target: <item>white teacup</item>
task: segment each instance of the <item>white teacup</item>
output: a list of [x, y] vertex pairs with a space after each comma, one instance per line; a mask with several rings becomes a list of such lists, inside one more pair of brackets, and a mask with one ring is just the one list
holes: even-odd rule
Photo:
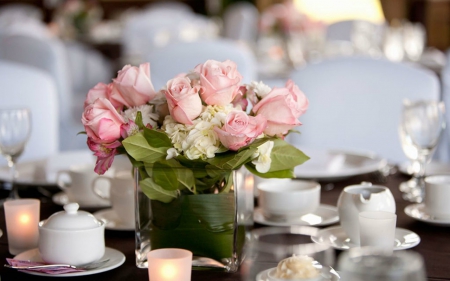
[[[76, 202], [80, 204], [91, 204], [108, 203], [108, 201], [100, 198], [94, 193], [91, 187], [92, 181], [100, 175], [94, 172], [94, 164], [84, 164], [82, 165], [76, 165], [72, 166], [67, 170], [62, 170], [57, 173], [56, 177], [58, 186], [66, 193], [70, 202]], [[105, 176], [109, 176], [113, 175], [113, 170], [111, 169], [105, 173]]]
[[300, 216], [314, 212], [319, 207], [320, 201], [320, 193], [321, 187], [319, 183], [313, 181], [282, 179], [270, 179], [259, 183], [257, 187], [259, 194], [259, 205], [265, 218], [272, 221], [285, 221], [294, 220], [300, 217]]
[[[92, 191], [98, 196], [103, 199], [110, 200], [113, 210], [117, 217], [123, 225], [133, 226], [135, 222], [135, 214], [134, 181], [130, 172], [131, 171], [120, 171], [113, 177], [97, 177], [92, 183]], [[100, 184], [105, 181], [109, 190], [105, 190]]]
[[450, 220], [450, 175], [433, 175], [425, 178], [425, 197], [424, 201], [426, 213], [433, 217], [437, 219], [443, 219]]

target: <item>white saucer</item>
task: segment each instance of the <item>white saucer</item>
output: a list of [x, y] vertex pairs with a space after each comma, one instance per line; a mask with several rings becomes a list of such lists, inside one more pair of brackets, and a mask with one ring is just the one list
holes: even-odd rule
[[262, 209], [258, 207], [254, 209], [254, 221], [261, 224], [273, 226], [287, 226], [296, 225], [319, 226], [323, 226], [332, 224], [338, 222], [339, 218], [337, 208], [333, 206], [324, 204], [320, 204], [317, 210], [310, 214], [304, 215], [295, 220], [287, 222], [281, 221], [271, 221], [265, 218], [262, 213]]
[[[102, 208], [109, 207], [111, 206], [109, 201], [99, 199], [98, 201], [94, 202], [75, 202], [79, 204], [80, 208]], [[71, 202], [68, 196], [65, 192], [60, 192], [53, 195], [52, 200], [55, 204], [63, 206], [64, 205]]]
[[[326, 243], [330, 244], [333, 248], [340, 250], [346, 250], [360, 246], [351, 242], [347, 235], [341, 226], [337, 226], [335, 227], [331, 227], [319, 230], [316, 236], [311, 237], [312, 241], [320, 244], [322, 243]], [[394, 250], [402, 250], [411, 248], [417, 246], [420, 242], [420, 237], [415, 233], [409, 230], [401, 228], [396, 228], [395, 235], [395, 241]]]
[[[438, 162], [431, 162], [425, 165], [425, 175], [427, 176], [431, 175], [444, 174], [450, 174], [450, 165], [446, 163]], [[399, 171], [407, 175], [412, 175], [413, 171], [412, 163], [408, 162], [404, 162], [399, 165]]]
[[450, 219], [439, 219], [435, 218], [429, 214], [427, 214], [425, 209], [425, 205], [423, 203], [421, 204], [416, 204], [408, 205], [404, 210], [406, 214], [410, 217], [420, 221], [435, 225], [442, 226], [450, 226]]
[[[339, 275], [340, 273], [336, 271], [331, 267], [327, 267], [322, 269], [322, 278], [316, 279], [318, 278], [308, 279], [306, 280], [330, 281], [336, 281], [341, 279]], [[269, 276], [269, 272], [276, 269], [276, 267], [272, 268], [270, 268], [265, 270], [261, 272], [256, 275], [256, 281], [270, 281]]]
[[[40, 276], [55, 277], [65, 277], [82, 276], [95, 274], [111, 270], [120, 266], [125, 262], [125, 257], [123, 253], [117, 250], [110, 248], [106, 247], [104, 256], [99, 260], [106, 259], [110, 259], [104, 265], [98, 268], [85, 271], [54, 275], [41, 272], [34, 272], [28, 271], [23, 273]], [[43, 262], [40, 256], [37, 248], [35, 249], [29, 250], [21, 253], [15, 256], [14, 259], [22, 260], [26, 260], [34, 262]]]
[[104, 220], [106, 223], [106, 229], [113, 230], [129, 231], [133, 231], [136, 229], [135, 228], [134, 224], [130, 225], [126, 225], [121, 221], [119, 219], [115, 213], [114, 210], [110, 209], [105, 209], [94, 213], [92, 214], [99, 220]]

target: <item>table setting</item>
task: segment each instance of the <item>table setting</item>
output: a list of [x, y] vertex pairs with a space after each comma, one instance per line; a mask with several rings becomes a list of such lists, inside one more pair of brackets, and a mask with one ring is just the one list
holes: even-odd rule
[[[409, 191], [400, 188], [411, 176], [390, 167], [395, 166], [371, 151], [353, 151], [341, 149], [320, 150], [295, 146], [284, 139], [292, 128], [301, 125], [299, 120], [309, 107], [307, 96], [290, 79], [283, 88], [270, 88], [262, 82], [243, 85], [235, 62], [209, 60], [196, 66], [193, 71], [168, 81], [166, 87], [157, 92], [151, 83], [149, 63], [124, 67], [110, 84], [99, 83], [87, 93], [82, 121], [86, 131], [89, 152], [70, 152], [17, 166], [18, 173], [13, 169], [12, 178], [0, 178], [12, 182], [12, 192], [22, 196], [5, 201], [0, 226], [7, 233], [0, 240], [0, 252], [6, 261], [0, 275], [5, 281], [26, 276], [53, 277], [77, 277], [116, 280], [126, 277], [141, 280], [258, 280], [350, 280], [359, 274], [353, 264], [353, 255], [381, 261], [415, 259], [416, 252], [438, 264], [421, 264], [420, 270], [431, 280], [450, 277], [445, 275], [445, 253], [439, 252], [448, 233], [450, 210], [447, 206], [450, 177], [446, 175], [424, 175], [422, 168], [411, 180], [420, 180], [420, 197], [406, 197]], [[406, 152], [417, 143], [404, 141], [406, 137], [414, 138], [407, 121], [400, 125], [400, 136]], [[435, 145], [423, 144], [426, 158], [416, 158], [423, 167], [433, 152]], [[49, 187], [50, 195], [33, 193], [34, 198], [26, 198], [33, 187]], [[435, 144], [442, 129], [438, 122], [430, 143]]]

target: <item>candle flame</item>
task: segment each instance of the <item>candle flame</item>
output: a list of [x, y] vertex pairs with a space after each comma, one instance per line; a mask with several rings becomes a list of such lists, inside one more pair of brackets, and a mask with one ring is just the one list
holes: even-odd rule
[[27, 214], [21, 214], [19, 217], [19, 222], [23, 224], [28, 224], [30, 221], [30, 216]]
[[175, 276], [177, 271], [175, 266], [171, 264], [166, 264], [161, 267], [161, 274], [165, 281], [166, 280], [173, 280], [173, 279]]

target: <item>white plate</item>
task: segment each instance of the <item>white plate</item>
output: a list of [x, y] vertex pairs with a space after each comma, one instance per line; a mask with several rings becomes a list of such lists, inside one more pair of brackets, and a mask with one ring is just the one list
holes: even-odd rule
[[296, 225], [323, 226], [332, 224], [338, 222], [339, 218], [337, 208], [333, 206], [324, 204], [320, 204], [320, 205], [316, 211], [310, 214], [304, 215], [295, 220], [287, 222], [276, 221], [272, 221], [268, 220], [264, 217], [262, 213], [262, 209], [258, 207], [254, 209], [254, 221], [261, 224], [272, 226], [287, 226]]
[[[111, 206], [109, 201], [105, 200], [99, 198], [99, 199], [94, 202], [76, 202], [77, 203], [79, 204], [80, 208], [102, 208], [109, 207]], [[53, 195], [52, 200], [55, 204], [63, 206], [64, 205], [68, 203], [76, 203], [74, 202], [76, 201], [71, 201], [68, 196], [65, 192], [60, 192]]]
[[386, 165], [387, 161], [378, 157], [374, 154], [369, 152], [364, 153], [339, 150], [330, 150], [326, 151], [304, 148], [299, 148], [311, 158], [303, 164], [298, 166], [294, 170], [295, 176], [298, 178], [322, 180], [338, 180], [347, 178], [353, 176], [374, 172], [380, 169]]
[[[53, 275], [40, 272], [33, 272], [29, 271], [23, 273], [40, 276], [55, 277], [65, 277], [82, 276], [95, 274], [111, 270], [120, 266], [125, 262], [125, 257], [123, 253], [117, 250], [110, 248], [106, 247], [104, 256], [99, 260], [106, 259], [110, 259], [104, 265], [98, 268], [85, 271], [81, 272], [76, 272], [63, 274], [59, 274]], [[44, 262], [40, 256], [37, 248], [19, 254], [14, 257], [14, 259], [21, 260], [26, 260], [34, 262]]]
[[[450, 174], [450, 165], [445, 163], [437, 162], [429, 162], [425, 167], [425, 174], [426, 176], [430, 175], [443, 174]], [[405, 162], [399, 165], [399, 171], [403, 173], [408, 175], [412, 175], [413, 171], [412, 167], [412, 163], [408, 162]]]
[[[96, 163], [91, 151], [87, 150], [77, 150], [75, 151], [68, 151], [57, 154], [44, 159], [23, 162], [19, 161], [17, 165], [17, 177], [16, 181], [18, 184], [31, 185], [56, 185], [56, 173], [60, 170], [67, 169], [72, 165], [91, 163]], [[3, 165], [0, 169], [0, 180], [5, 181], [10, 181], [9, 167]]]
[[131, 231], [135, 231], [134, 220], [131, 225], [127, 225], [125, 224], [118, 218], [113, 209], [104, 209], [106, 210], [101, 210], [92, 214], [99, 220], [103, 220], [107, 223], [106, 224], [105, 228], [111, 230]]
[[[314, 278], [315, 279], [307, 279], [307, 280], [328, 281], [336, 281], [341, 279], [339, 275], [339, 272], [335, 271], [332, 267], [324, 267], [322, 271], [322, 278], [318, 279]], [[276, 269], [276, 267], [272, 268], [270, 268], [263, 271], [257, 274], [256, 279], [256, 281], [270, 281], [273, 279], [269, 279], [269, 272]]]
[[425, 207], [426, 206], [422, 203], [420, 204], [416, 204], [408, 205], [404, 210], [406, 214], [410, 217], [420, 221], [435, 225], [442, 226], [450, 226], [450, 220], [440, 219], [435, 218], [426, 212]]
[[[317, 243], [325, 243], [329, 244], [334, 248], [340, 250], [346, 250], [360, 246], [351, 242], [347, 235], [341, 226], [331, 227], [320, 230], [319, 231], [316, 236], [311, 237], [312, 240]], [[394, 250], [402, 250], [411, 248], [417, 246], [420, 242], [420, 237], [415, 233], [409, 230], [400, 228], [396, 228], [395, 235], [395, 241]]]

